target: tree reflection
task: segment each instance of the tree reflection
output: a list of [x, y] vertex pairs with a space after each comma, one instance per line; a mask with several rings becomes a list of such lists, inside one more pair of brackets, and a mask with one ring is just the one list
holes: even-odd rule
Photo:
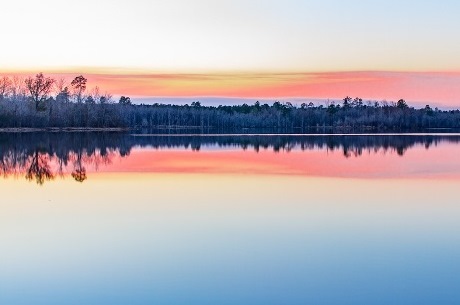
[[86, 180], [87, 179], [86, 170], [84, 167], [80, 167], [82, 168], [76, 169], [74, 170], [71, 175], [77, 182], [82, 182]]
[[76, 161], [74, 163], [74, 169], [71, 174], [71, 175], [75, 180], [76, 181], [81, 183], [87, 179], [86, 170], [83, 164], [82, 157], [82, 150], [78, 151], [76, 155], [77, 155]]
[[191, 150], [198, 153], [205, 148], [219, 149], [224, 148], [239, 148], [243, 150], [252, 150], [258, 153], [263, 150], [288, 153], [294, 150], [306, 151], [310, 150], [337, 151], [341, 152], [345, 158], [359, 157], [364, 154], [393, 153], [403, 157], [407, 151], [417, 145], [421, 145], [427, 149], [437, 145], [442, 142], [460, 143], [460, 136], [424, 135], [411, 136], [407, 135], [395, 135], [360, 136], [346, 135], [337, 136], [331, 135], [307, 135], [301, 136], [267, 135], [237, 136], [224, 135], [204, 136], [182, 135], [138, 136], [121, 133], [89, 133], [0, 133], [0, 175], [7, 177], [23, 177], [40, 185], [60, 177], [70, 176], [76, 181], [82, 183], [88, 179], [88, 173], [92, 171], [98, 171], [101, 167], [111, 165], [116, 158], [127, 158], [134, 147], [157, 149], [176, 149]]
[[87, 168], [98, 170], [101, 165], [111, 164], [114, 158], [128, 156], [132, 146], [123, 144], [124, 135], [120, 134], [68, 133], [36, 133], [24, 134], [19, 133], [15, 134], [0, 134], [0, 174], [6, 177], [24, 177], [29, 181], [35, 181], [38, 185], [42, 185], [47, 181], [53, 180], [58, 176], [63, 177], [70, 176], [76, 181], [81, 183], [88, 179]]
[[46, 181], [52, 180], [56, 176], [52, 172], [50, 165], [50, 158], [49, 154], [40, 152], [37, 149], [30, 158], [29, 166], [28, 166], [26, 174], [26, 179], [30, 181], [35, 180], [37, 184], [42, 185]]
[[47, 181], [53, 180], [58, 176], [65, 177], [68, 173], [76, 182], [83, 182], [88, 179], [86, 166], [89, 166], [97, 170], [101, 164], [110, 164], [113, 158], [121, 156], [117, 150], [107, 152], [103, 157], [98, 149], [90, 154], [86, 151], [82, 150], [76, 152], [70, 151], [64, 156], [41, 151], [37, 148], [29, 155], [20, 152], [10, 151], [0, 159], [0, 172], [4, 177], [25, 175], [25, 178], [30, 181], [34, 181], [41, 186]]

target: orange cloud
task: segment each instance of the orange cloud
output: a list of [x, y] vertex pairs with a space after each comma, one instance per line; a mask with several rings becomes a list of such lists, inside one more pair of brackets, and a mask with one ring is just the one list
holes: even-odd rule
[[[91, 71], [85, 75], [89, 81], [89, 85], [98, 85], [104, 91], [108, 91], [115, 95], [128, 95], [132, 97], [228, 97], [249, 98], [308, 98], [335, 99], [342, 98], [347, 95], [379, 100], [385, 99], [392, 100], [403, 98], [409, 101], [416, 101], [439, 104], [452, 107], [460, 106], [460, 72], [346, 72], [312, 73], [237, 73], [181, 74], [153, 73], [128, 73], [121, 71], [103, 73]], [[65, 77], [69, 80], [77, 74], [67, 73], [53, 73], [53, 77]]]

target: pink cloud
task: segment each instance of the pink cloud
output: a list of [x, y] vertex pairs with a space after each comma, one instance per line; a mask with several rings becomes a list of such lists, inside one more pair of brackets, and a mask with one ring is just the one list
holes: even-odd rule
[[[337, 99], [346, 96], [359, 96], [365, 99], [386, 100], [395, 100], [403, 98], [409, 101], [415, 101], [438, 104], [450, 107], [458, 107], [460, 103], [460, 72], [335, 72], [313, 73], [224, 73], [194, 74], [179, 73], [175, 74], [159, 73], [97, 73], [93, 72], [83, 73], [88, 79], [89, 87], [98, 85], [104, 91], [117, 95], [127, 95], [135, 97], [180, 97], [203, 96], [250, 98], [306, 98]], [[80, 73], [53, 73], [54, 78], [65, 77], [69, 80]]]

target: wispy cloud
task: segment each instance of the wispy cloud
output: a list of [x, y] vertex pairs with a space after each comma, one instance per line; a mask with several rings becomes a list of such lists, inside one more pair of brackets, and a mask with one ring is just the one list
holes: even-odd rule
[[207, 96], [257, 98], [284, 98], [288, 97], [303, 98], [341, 98], [347, 95], [354, 96], [359, 96], [370, 99], [385, 99], [392, 100], [402, 98], [412, 101], [419, 101], [439, 103], [449, 106], [456, 106], [460, 104], [460, 72], [331, 72], [329, 73], [251, 73], [229, 74], [143, 74], [121, 75], [89, 75], [90, 79], [102, 85], [117, 94], [127, 94], [135, 96]]
[[[188, 97], [203, 96], [242, 98], [299, 98], [338, 99], [348, 95], [353, 96], [359, 96], [367, 99], [392, 100], [403, 98], [409, 101], [433, 103], [450, 107], [458, 107], [460, 103], [460, 72], [384, 72], [378, 71], [348, 72], [296, 73], [167, 73], [123, 73], [97, 72], [92, 71], [84, 75], [89, 79], [89, 85], [98, 86], [116, 95], [127, 95], [140, 98], [145, 97]], [[53, 73], [54, 78], [64, 77], [70, 80], [78, 73]]]

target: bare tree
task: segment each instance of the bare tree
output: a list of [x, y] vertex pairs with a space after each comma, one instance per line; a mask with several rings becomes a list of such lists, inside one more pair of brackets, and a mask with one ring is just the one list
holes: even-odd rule
[[12, 78], [11, 93], [11, 94], [14, 100], [18, 100], [20, 97], [24, 97], [26, 94], [27, 89], [26, 89], [24, 85], [25, 83], [24, 79], [21, 77], [15, 76]]
[[62, 78], [57, 79], [54, 84], [54, 90], [56, 95], [60, 93], [65, 90], [68, 86], [68, 83], [66, 79], [62, 77]]
[[105, 94], [100, 96], [99, 102], [101, 103], [99, 104], [112, 104], [113, 102], [113, 97], [110, 93], [106, 92], [105, 93]]
[[67, 80], [64, 78], [60, 78], [54, 82], [54, 88], [56, 95], [56, 101], [62, 103], [68, 103], [70, 100], [70, 92], [69, 92]]
[[48, 95], [52, 89], [54, 83], [54, 79], [44, 76], [43, 73], [40, 73], [35, 76], [35, 78], [29, 77], [25, 80], [25, 82], [27, 89], [30, 93], [32, 98], [35, 103], [36, 109], [37, 111], [44, 110], [42, 103], [47, 99]]
[[4, 100], [2, 99], [8, 96], [8, 95], [11, 91], [12, 82], [10, 78], [6, 76], [2, 76], [4, 77], [0, 78], [0, 100]]
[[68, 89], [68, 87], [64, 87], [62, 91], [59, 92], [56, 96], [56, 101], [60, 103], [66, 103], [70, 102], [70, 97], [71, 95]]
[[100, 90], [101, 89], [97, 86], [92, 89], [90, 94], [97, 103], [99, 101], [101, 96]]

